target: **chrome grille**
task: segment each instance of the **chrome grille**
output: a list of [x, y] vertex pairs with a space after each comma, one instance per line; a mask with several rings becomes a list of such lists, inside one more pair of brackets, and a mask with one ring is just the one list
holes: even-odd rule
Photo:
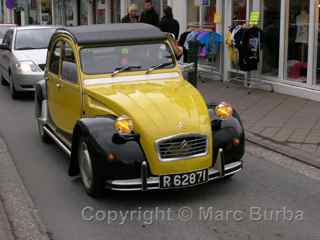
[[192, 135], [180, 135], [162, 139], [158, 140], [156, 144], [159, 157], [161, 161], [171, 161], [184, 159], [207, 155], [208, 151], [208, 138], [204, 135], [200, 135], [194, 134]]

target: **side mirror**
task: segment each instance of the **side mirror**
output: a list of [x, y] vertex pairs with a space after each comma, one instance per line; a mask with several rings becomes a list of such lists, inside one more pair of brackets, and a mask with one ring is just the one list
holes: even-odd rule
[[8, 45], [6, 44], [2, 44], [4, 43], [0, 44], [0, 49], [5, 50], [11, 51], [10, 50], [10, 49]]

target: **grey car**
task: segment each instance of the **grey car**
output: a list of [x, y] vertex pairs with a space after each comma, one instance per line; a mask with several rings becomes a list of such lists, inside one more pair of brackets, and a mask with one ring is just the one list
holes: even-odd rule
[[13, 100], [19, 96], [19, 92], [34, 91], [34, 84], [43, 78], [46, 61], [48, 44], [50, 39], [56, 28], [55, 26], [28, 26], [24, 27], [15, 27], [8, 30], [5, 35], [2, 44], [0, 44], [0, 69], [1, 85], [10, 85], [10, 90]]

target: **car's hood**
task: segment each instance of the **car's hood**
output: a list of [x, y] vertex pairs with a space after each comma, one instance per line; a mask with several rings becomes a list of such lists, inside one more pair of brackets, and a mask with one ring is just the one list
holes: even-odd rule
[[16, 50], [15, 49], [14, 54], [18, 61], [32, 61], [36, 64], [45, 64], [46, 62], [47, 53], [47, 49], [36, 49], [34, 50]]
[[[211, 134], [210, 121], [207, 107], [203, 98], [195, 88], [185, 81], [179, 80], [157, 80], [155, 81], [150, 81], [131, 83], [125, 83], [102, 85], [86, 88], [86, 94], [104, 104], [114, 112], [119, 115], [125, 114], [131, 117], [134, 121], [135, 131], [141, 135], [141, 141], [147, 156], [149, 160], [154, 159], [150, 163], [154, 173], [168, 173], [169, 169], [154, 166], [160, 163], [155, 159], [155, 141], [162, 138], [179, 134], [198, 133], [208, 135], [211, 143]], [[202, 167], [209, 163], [207, 162]]]

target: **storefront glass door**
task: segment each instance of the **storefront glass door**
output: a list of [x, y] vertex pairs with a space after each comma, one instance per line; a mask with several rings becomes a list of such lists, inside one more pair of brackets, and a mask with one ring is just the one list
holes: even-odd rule
[[309, 30], [309, 25], [310, 19], [309, 8], [310, 10], [309, 0], [289, 0], [289, 14], [287, 42], [288, 47], [287, 54], [287, 79], [290, 81], [300, 83], [307, 83], [308, 62]]
[[262, 65], [262, 73], [266, 76], [279, 77], [279, 62], [280, 44], [280, 40], [281, 4], [281, 0], [263, 0], [263, 17], [262, 28], [264, 37], [263, 40]]

